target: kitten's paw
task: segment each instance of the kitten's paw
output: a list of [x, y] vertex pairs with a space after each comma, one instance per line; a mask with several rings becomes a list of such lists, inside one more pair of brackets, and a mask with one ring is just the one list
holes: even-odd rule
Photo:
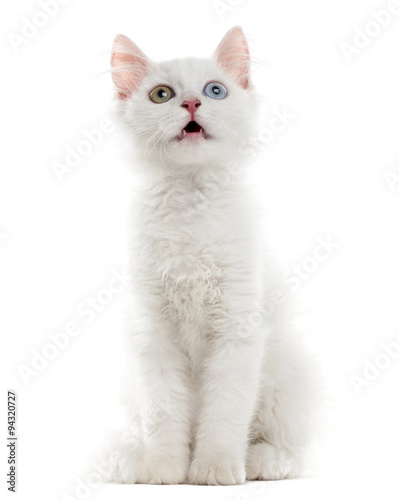
[[158, 456], [146, 456], [142, 469], [136, 480], [137, 483], [146, 484], [180, 484], [187, 481], [189, 462], [189, 458], [172, 457], [165, 455]]
[[141, 457], [139, 453], [134, 451], [130, 451], [130, 453], [119, 454], [118, 458], [114, 463], [113, 475], [110, 479], [111, 482], [121, 483], [132, 484], [136, 483], [138, 478], [141, 465]]
[[189, 447], [182, 445], [178, 450], [175, 444], [171, 453], [169, 446], [161, 446], [156, 449], [148, 449], [139, 437], [134, 434], [122, 433], [118, 431], [113, 431], [104, 436], [102, 446], [91, 462], [89, 472], [95, 472], [100, 475], [103, 482], [127, 483], [132, 484], [136, 483], [147, 484], [173, 484], [184, 483], [187, 479], [189, 467]]
[[283, 479], [289, 476], [292, 468], [290, 459], [286, 457], [286, 454], [271, 444], [265, 442], [261, 442], [249, 446], [247, 454], [246, 473], [246, 478], [249, 480], [278, 480]]
[[141, 468], [142, 460], [142, 448], [138, 440], [135, 441], [125, 442], [123, 433], [119, 431], [108, 431], [102, 438], [99, 448], [88, 464], [88, 468], [87, 473], [95, 473], [100, 476], [102, 482], [107, 483], [111, 482], [122, 483], [135, 483]]
[[245, 481], [245, 466], [238, 461], [234, 462], [229, 458], [218, 460], [202, 460], [195, 458], [192, 463], [190, 469], [189, 478], [191, 484], [214, 485], [234, 485], [243, 484]]

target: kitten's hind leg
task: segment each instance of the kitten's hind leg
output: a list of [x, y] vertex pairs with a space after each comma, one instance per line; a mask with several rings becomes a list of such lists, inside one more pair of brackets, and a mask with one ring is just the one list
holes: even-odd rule
[[310, 460], [310, 449], [319, 431], [319, 375], [315, 361], [310, 352], [305, 351], [294, 337], [276, 329], [269, 339], [262, 371], [262, 378], [257, 408], [251, 426], [251, 439], [246, 460], [247, 479], [279, 479], [296, 477], [304, 473], [312, 464]]
[[103, 435], [98, 449], [87, 464], [86, 477], [92, 475], [99, 476], [102, 483], [136, 483], [140, 472], [143, 457], [142, 454], [142, 444], [139, 439], [132, 439], [132, 434], [117, 430], [113, 430], [107, 432]]
[[273, 445], [264, 441], [249, 445], [247, 454], [246, 467], [246, 476], [247, 480], [278, 480], [288, 477], [292, 469], [292, 459], [289, 458], [287, 454]]

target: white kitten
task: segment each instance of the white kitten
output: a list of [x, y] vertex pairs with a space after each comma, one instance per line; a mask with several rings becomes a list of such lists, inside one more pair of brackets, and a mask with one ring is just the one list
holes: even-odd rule
[[119, 447], [113, 481], [150, 483], [241, 484], [247, 479], [280, 479], [297, 475], [301, 468], [311, 429], [314, 385], [311, 359], [302, 352], [300, 340], [289, 333], [283, 304], [271, 315], [265, 306], [265, 300], [277, 285], [275, 263], [269, 260], [261, 240], [257, 211], [251, 192], [245, 180], [245, 162], [239, 146], [252, 138], [258, 104], [250, 79], [250, 58], [247, 43], [241, 28], [235, 27], [224, 36], [212, 59], [186, 59], [157, 63], [150, 61], [136, 45], [124, 36], [116, 36], [112, 57], [112, 73], [117, 92], [119, 118], [125, 129], [128, 147], [131, 142], [139, 153], [142, 188], [135, 200], [136, 206], [131, 270], [133, 278], [131, 310], [132, 318], [129, 331], [131, 372], [129, 384], [134, 390], [127, 397], [132, 439]]

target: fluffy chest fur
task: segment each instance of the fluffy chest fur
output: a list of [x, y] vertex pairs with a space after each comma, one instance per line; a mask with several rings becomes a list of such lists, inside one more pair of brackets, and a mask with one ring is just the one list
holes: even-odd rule
[[226, 330], [230, 321], [228, 301], [229, 291], [239, 283], [244, 288], [251, 281], [251, 291], [258, 276], [255, 271], [257, 259], [253, 226], [253, 209], [244, 187], [234, 183], [222, 192], [212, 183], [197, 183], [190, 178], [174, 179], [160, 187], [148, 189], [139, 201], [138, 218], [142, 223], [138, 226], [137, 243], [137, 275], [142, 289], [156, 290], [157, 301], [154, 305], [173, 326], [172, 334], [191, 357], [203, 341], [210, 338], [225, 325]]

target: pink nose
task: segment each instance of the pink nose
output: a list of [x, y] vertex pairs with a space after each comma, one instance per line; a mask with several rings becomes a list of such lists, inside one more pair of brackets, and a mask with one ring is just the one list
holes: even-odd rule
[[184, 101], [182, 105], [182, 107], [186, 107], [191, 115], [192, 119], [194, 116], [194, 114], [196, 110], [201, 104], [201, 103], [199, 99], [194, 99], [196, 100], [188, 101]]

